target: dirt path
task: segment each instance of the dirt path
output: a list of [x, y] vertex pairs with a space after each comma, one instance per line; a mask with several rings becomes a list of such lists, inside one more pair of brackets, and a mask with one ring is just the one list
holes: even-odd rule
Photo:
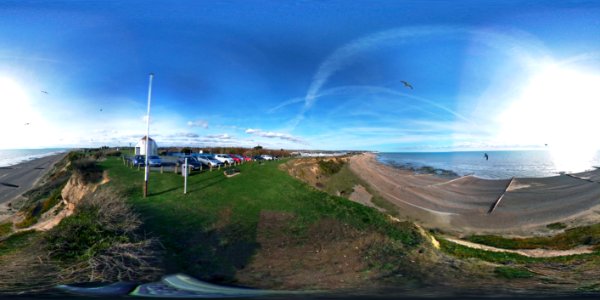
[[494, 252], [498, 252], [513, 253], [529, 257], [537, 257], [539, 258], [550, 257], [567, 256], [581, 254], [588, 254], [593, 252], [592, 247], [588, 246], [578, 247], [573, 249], [565, 250], [532, 249], [524, 249], [514, 250], [498, 248], [490, 246], [475, 243], [454, 238], [446, 236], [442, 237], [448, 241], [464, 246], [471, 248]]

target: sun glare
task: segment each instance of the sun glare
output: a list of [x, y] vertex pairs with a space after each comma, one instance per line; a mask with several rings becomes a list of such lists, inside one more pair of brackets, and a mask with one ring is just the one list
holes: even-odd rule
[[3, 128], [2, 139], [0, 142], [0, 148], [26, 147], [31, 144], [27, 141], [30, 137], [31, 127], [40, 121], [39, 117], [31, 103], [29, 97], [23, 88], [14, 80], [8, 77], [0, 77], [0, 128]]
[[499, 117], [502, 128], [500, 132], [501, 139], [521, 144], [537, 145], [546, 147], [551, 153], [558, 171], [579, 171], [589, 167], [589, 163], [600, 147], [597, 131], [599, 127], [597, 120], [600, 112], [600, 75], [581, 71], [560, 65], [552, 64], [544, 67], [530, 79], [523, 89], [520, 97], [513, 102]]

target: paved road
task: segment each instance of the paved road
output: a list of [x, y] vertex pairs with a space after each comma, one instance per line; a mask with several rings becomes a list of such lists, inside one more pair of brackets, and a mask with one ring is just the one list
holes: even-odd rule
[[41, 177], [49, 171], [53, 165], [55, 163], [61, 159], [66, 154], [58, 154], [56, 155], [48, 156], [8, 167], [0, 167], [0, 204], [14, 199], [33, 187]]

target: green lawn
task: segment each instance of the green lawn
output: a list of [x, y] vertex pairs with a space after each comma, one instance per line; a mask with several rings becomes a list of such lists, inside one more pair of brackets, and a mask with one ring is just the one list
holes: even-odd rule
[[203, 278], [215, 280], [227, 280], [232, 279], [236, 269], [246, 265], [259, 246], [256, 242], [256, 229], [261, 211], [289, 212], [295, 215], [296, 234], [302, 234], [302, 229], [323, 218], [334, 218], [362, 230], [375, 230], [400, 241], [409, 248], [421, 243], [421, 237], [411, 224], [390, 222], [386, 216], [373, 209], [352, 202], [344, 198], [332, 196], [312, 188], [278, 169], [279, 162], [252, 163], [239, 166], [242, 174], [226, 179], [222, 170], [192, 174], [189, 178], [187, 195], [183, 195], [183, 176], [170, 173], [152, 173], [149, 182], [149, 198], [142, 198], [143, 171], [126, 167], [119, 158], [109, 158], [100, 165], [109, 171], [110, 184], [123, 191], [144, 221], [146, 230], [159, 238], [165, 247], [167, 272], [183, 272]]

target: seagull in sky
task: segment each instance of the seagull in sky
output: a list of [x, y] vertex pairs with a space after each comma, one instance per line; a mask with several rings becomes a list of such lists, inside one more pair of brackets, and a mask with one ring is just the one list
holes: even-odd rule
[[413, 86], [409, 83], [406, 81], [402, 80], [401, 83], [403, 83], [404, 86], [411, 89], [412, 91], [413, 87]]
[[28, 121], [27, 123], [23, 124], [27, 126], [27, 125], [31, 125], [30, 124]]
[[43, 90], [40, 92], [47, 94], [48, 94], [48, 92]]

